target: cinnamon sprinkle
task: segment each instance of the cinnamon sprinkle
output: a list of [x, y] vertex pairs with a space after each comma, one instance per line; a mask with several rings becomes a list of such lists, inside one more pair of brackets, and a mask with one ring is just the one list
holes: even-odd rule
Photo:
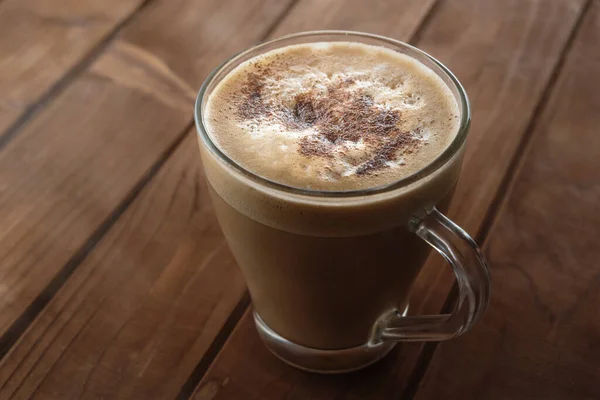
[[294, 99], [293, 106], [278, 103], [276, 98], [264, 98], [263, 93], [266, 78], [278, 79], [276, 69], [266, 65], [254, 65], [256, 72], [247, 73], [247, 79], [240, 90], [237, 105], [237, 116], [243, 120], [255, 120], [267, 117], [274, 118], [288, 130], [305, 130], [311, 128], [315, 133], [299, 139], [298, 151], [305, 157], [319, 157], [330, 158], [338, 149], [335, 145], [347, 141], [356, 143], [361, 141], [372, 149], [372, 156], [356, 169], [356, 175], [368, 174], [387, 167], [389, 162], [397, 158], [399, 152], [406, 153], [414, 152], [420, 145], [420, 141], [409, 132], [402, 132], [398, 126], [402, 116], [398, 110], [375, 104], [371, 96], [353, 87], [356, 81], [348, 79], [330, 83], [326, 88], [326, 96], [312, 89], [298, 95]]

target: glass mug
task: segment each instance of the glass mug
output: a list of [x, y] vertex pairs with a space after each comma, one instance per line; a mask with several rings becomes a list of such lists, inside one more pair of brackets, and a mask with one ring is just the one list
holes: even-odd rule
[[[210, 194], [221, 228], [246, 280], [254, 308], [254, 318], [259, 334], [269, 350], [285, 362], [304, 370], [327, 373], [353, 371], [381, 359], [400, 341], [436, 341], [449, 339], [465, 333], [480, 319], [489, 302], [490, 280], [487, 265], [477, 245], [467, 233], [442, 214], [448, 206], [460, 171], [463, 151], [470, 124], [470, 109], [465, 91], [453, 74], [437, 60], [408, 44], [376, 35], [341, 31], [319, 31], [292, 35], [258, 45], [231, 58], [210, 74], [199, 92], [195, 108], [200, 150]], [[203, 118], [207, 99], [222, 79], [236, 67], [248, 59], [271, 50], [294, 44], [347, 41], [386, 47], [415, 58], [428, 67], [444, 81], [455, 96], [460, 112], [460, 129], [450, 146], [431, 163], [416, 173], [386, 186], [338, 192], [301, 189], [268, 180], [242, 167], [217, 147], [207, 132]], [[438, 251], [453, 269], [460, 292], [454, 310], [451, 314], [407, 316], [409, 290], [432, 247]]]

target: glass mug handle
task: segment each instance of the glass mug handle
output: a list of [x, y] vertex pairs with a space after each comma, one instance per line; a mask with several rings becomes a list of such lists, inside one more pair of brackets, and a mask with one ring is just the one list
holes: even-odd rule
[[480, 319], [488, 304], [490, 296], [490, 277], [487, 264], [479, 248], [473, 239], [461, 228], [433, 207], [421, 218], [415, 218], [409, 224], [409, 229], [440, 253], [452, 268], [458, 285], [458, 298], [454, 311], [449, 314], [445, 314], [418, 316], [403, 316], [399, 311], [394, 311], [380, 319], [376, 325], [373, 333], [375, 342], [396, 341], [437, 341], [446, 340], [460, 335], [471, 329], [474, 324]]

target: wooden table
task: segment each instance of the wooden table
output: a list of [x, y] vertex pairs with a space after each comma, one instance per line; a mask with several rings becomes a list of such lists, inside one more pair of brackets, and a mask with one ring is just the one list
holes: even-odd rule
[[[0, 0], [0, 399], [432, 399], [600, 399], [600, 0], [589, 0], [253, 0]], [[492, 267], [493, 299], [485, 317], [471, 333], [450, 342], [400, 345], [387, 359], [359, 373], [319, 377], [292, 369], [272, 357], [260, 343], [248, 312], [249, 300], [243, 280], [225, 244], [208, 201], [192, 125], [192, 107], [196, 91], [207, 73], [226, 57], [258, 41], [292, 32], [315, 29], [349, 29], [378, 33], [413, 43], [449, 65], [466, 87], [473, 105], [473, 124], [462, 174], [450, 215], [481, 242]], [[438, 312], [453, 303], [452, 278], [440, 260], [432, 257], [423, 269], [412, 296], [412, 313]]]

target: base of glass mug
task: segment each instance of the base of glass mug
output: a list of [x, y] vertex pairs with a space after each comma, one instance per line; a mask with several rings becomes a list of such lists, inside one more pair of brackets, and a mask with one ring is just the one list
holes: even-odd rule
[[[350, 372], [364, 368], [378, 361], [387, 355], [395, 347], [396, 342], [381, 342], [374, 344], [368, 343], [356, 347], [332, 350], [316, 349], [299, 345], [282, 337], [268, 327], [254, 310], [254, 319], [259, 334], [269, 351], [282, 361], [294, 367], [305, 371], [324, 374], [330, 374]], [[408, 307], [404, 310], [403, 315], [407, 313]]]

